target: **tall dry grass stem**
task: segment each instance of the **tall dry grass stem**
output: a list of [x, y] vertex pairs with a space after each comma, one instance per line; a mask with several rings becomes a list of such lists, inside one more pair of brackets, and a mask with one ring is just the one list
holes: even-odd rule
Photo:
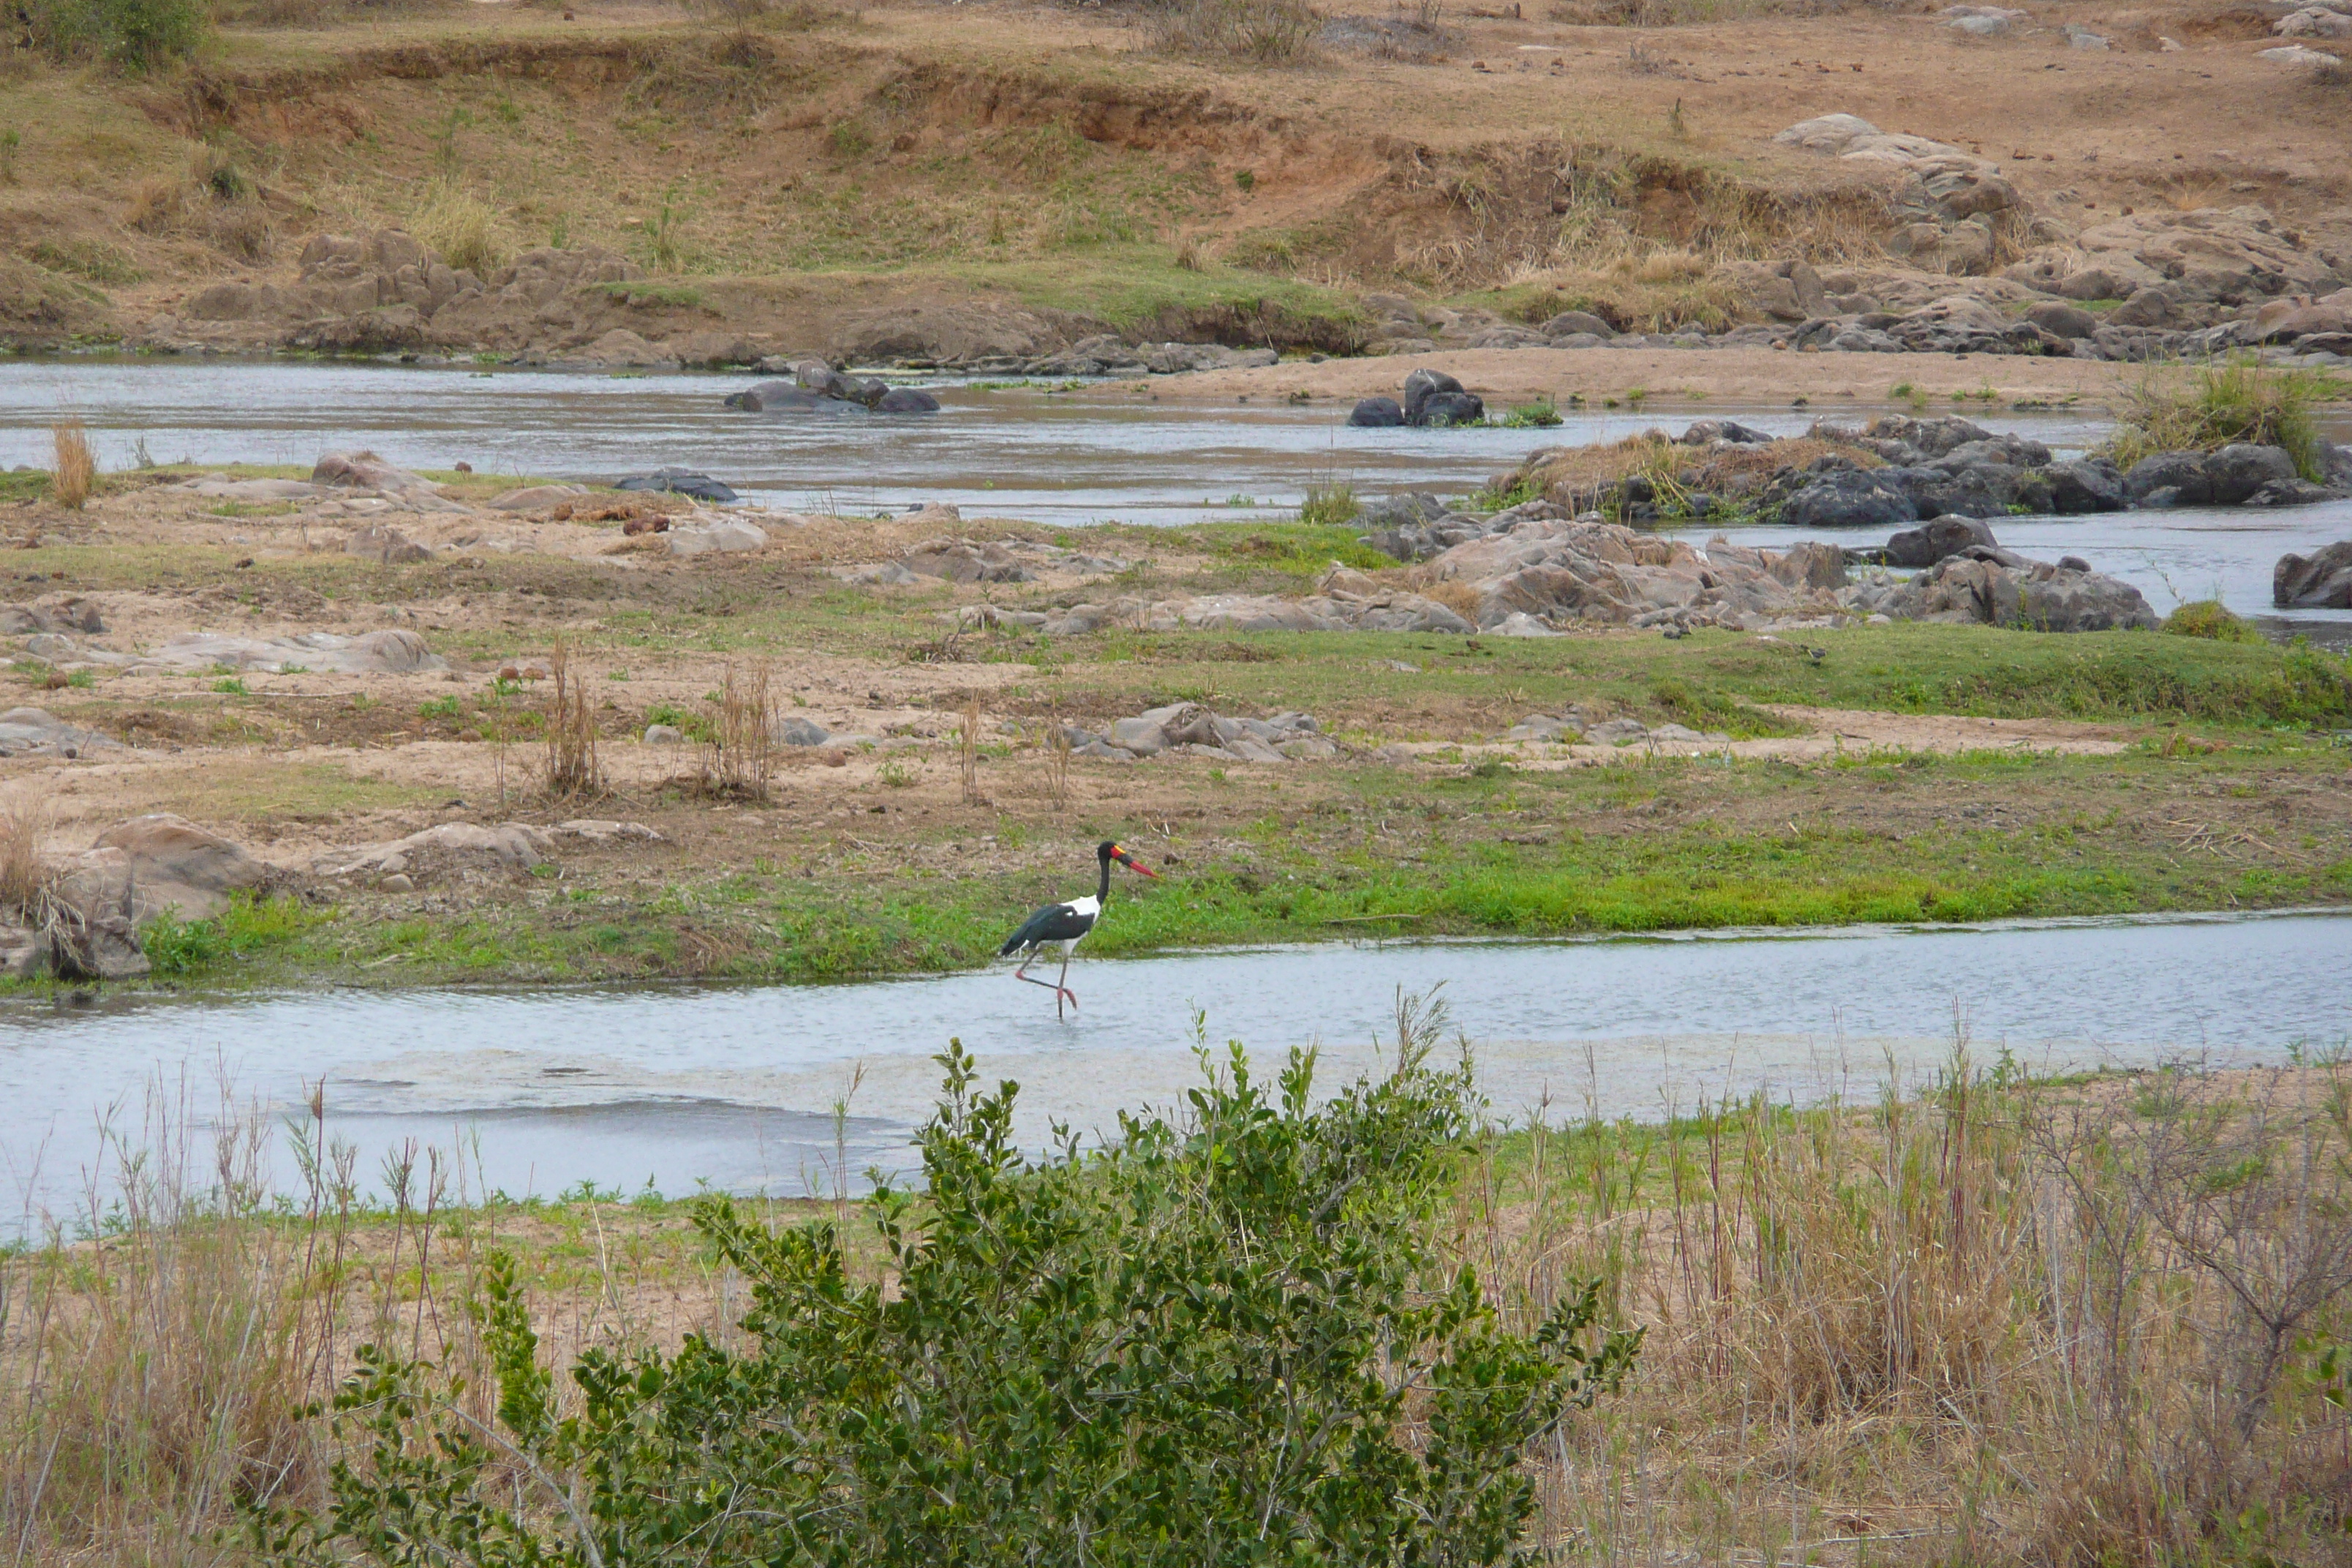
[[557, 640], [550, 659], [551, 695], [546, 731], [545, 780], [549, 793], [561, 800], [602, 794], [604, 781], [600, 763], [598, 729], [584, 682], [573, 670], [566, 643]]
[[775, 705], [772, 690], [772, 669], [768, 662], [761, 659], [746, 672], [730, 664], [722, 672], [720, 689], [713, 707], [708, 738], [700, 746], [702, 787], [713, 793], [751, 799], [766, 799], [773, 773]]
[[979, 744], [983, 709], [982, 694], [975, 690], [967, 694], [962, 705], [958, 741], [958, 760], [962, 799], [968, 804], [988, 805], [987, 797], [981, 792], [978, 776]]
[[1066, 808], [1070, 796], [1070, 772], [1073, 751], [1068, 727], [1056, 713], [1048, 717], [1041, 747], [1042, 771], [1045, 795], [1050, 805], [1057, 812]]
[[96, 459], [81, 420], [68, 418], [52, 426], [53, 453], [51, 492], [55, 500], [68, 509], [80, 510], [90, 495], [96, 473]]

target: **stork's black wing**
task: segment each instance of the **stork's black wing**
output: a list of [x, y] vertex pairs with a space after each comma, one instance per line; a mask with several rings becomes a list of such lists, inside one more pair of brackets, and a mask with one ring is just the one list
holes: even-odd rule
[[1053, 942], [1073, 941], [1084, 935], [1094, 922], [1094, 916], [1080, 911], [1070, 904], [1065, 903], [1045, 907], [1033, 913], [1000, 948], [1000, 956], [1009, 955], [1019, 950]]

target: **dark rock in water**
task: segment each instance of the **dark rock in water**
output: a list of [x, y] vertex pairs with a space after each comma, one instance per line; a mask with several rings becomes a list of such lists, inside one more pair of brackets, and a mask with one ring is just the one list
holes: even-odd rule
[[2282, 557], [2273, 570], [2273, 604], [2281, 607], [2352, 609], [2352, 540], [2329, 543], [2308, 558], [2291, 553]]
[[2009, 515], [2011, 503], [2018, 498], [2021, 475], [2017, 468], [1990, 464], [1979, 464], [1948, 468], [1943, 467], [1892, 468], [1877, 471], [1883, 482], [1903, 489], [1913, 500], [1916, 515], [1931, 517], [1950, 514], [1982, 517]]
[[818, 395], [803, 390], [792, 382], [775, 380], [760, 383], [746, 390], [729, 395], [725, 400], [726, 406], [750, 412], [779, 412], [807, 411], [822, 407], [828, 400]]
[[1358, 400], [1346, 423], [1352, 426], [1368, 427], [1388, 427], [1403, 426], [1406, 422], [1404, 410], [1396, 399], [1384, 396], [1374, 396]]
[[942, 406], [936, 396], [919, 388], [894, 388], [884, 393], [873, 405], [874, 412], [887, 414], [939, 412]]
[[1918, 520], [1918, 505], [1900, 482], [1890, 482], [1879, 472], [1848, 468], [1830, 470], [1814, 476], [1783, 503], [1780, 521], [1798, 528], [1878, 528]]
[[1908, 569], [1923, 569], [1975, 546], [1998, 547], [1990, 528], [1976, 518], [1960, 515], [1944, 515], [1934, 518], [1918, 528], [1896, 532], [1885, 545], [1885, 563], [1891, 566]]
[[698, 500], [721, 503], [732, 503], [740, 499], [730, 488], [705, 474], [677, 468], [664, 468], [648, 474], [630, 477], [615, 483], [614, 489], [627, 491], [657, 491], [687, 495]]
[[850, 382], [855, 390], [850, 399], [871, 409], [891, 390], [887, 384], [877, 378], [844, 378]]
[[2128, 506], [2121, 472], [2112, 461], [2103, 458], [2092, 458], [2049, 465], [2040, 475], [2050, 489], [2050, 511], [2059, 515], [2076, 515], [2117, 511]]
[[2288, 480], [2274, 480], [2265, 485], [2242, 504], [2251, 507], [2265, 507], [2311, 504], [2338, 499], [2338, 492], [2297, 478]]
[[1427, 426], [1467, 426], [1485, 423], [1486, 414], [1483, 400], [1475, 395], [1459, 391], [1441, 391], [1427, 396], [1412, 417], [1412, 424]]
[[2056, 565], [2060, 570], [2087, 573], [2093, 571], [2091, 563], [2081, 556], [2066, 555], [2059, 558]]
[[[2175, 451], [2155, 454], [2134, 465], [2124, 477], [2125, 490], [2135, 502], [2147, 507], [2165, 504], [2235, 506], [2245, 503], [2268, 485], [2291, 485], [2298, 479], [2292, 458], [2282, 448], [2238, 442], [2213, 452]], [[2157, 499], [2159, 491], [2176, 491], [2168, 503]]]
[[1402, 385], [1402, 404], [1407, 421], [1419, 425], [1425, 405], [1432, 397], [1441, 394], [1458, 394], [1465, 391], [1458, 380], [1444, 373], [1428, 369], [1417, 369], [1407, 376]]

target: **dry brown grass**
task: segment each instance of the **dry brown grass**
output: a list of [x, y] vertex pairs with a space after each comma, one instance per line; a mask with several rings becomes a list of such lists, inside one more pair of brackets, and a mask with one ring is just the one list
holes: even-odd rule
[[39, 807], [16, 805], [0, 810], [0, 909], [22, 918], [38, 919], [48, 879], [41, 854], [47, 829], [47, 816]]
[[584, 682], [572, 669], [568, 646], [559, 639], [550, 658], [551, 688], [546, 723], [545, 782], [550, 795], [559, 799], [573, 799], [603, 794], [604, 777], [598, 752], [598, 729]]
[[746, 673], [730, 664], [724, 669], [717, 700], [711, 706], [709, 738], [701, 744], [701, 784], [710, 793], [749, 799], [766, 799], [773, 772], [775, 705], [772, 690], [772, 667], [761, 659]]
[[50, 488], [52, 498], [69, 509], [80, 510], [89, 499], [96, 475], [95, 457], [81, 421], [68, 418], [52, 426], [53, 456]]
[[1545, 1458], [1547, 1532], [1587, 1561], [2000, 1563], [2040, 1565], [2352, 1561], [2352, 1435], [2344, 1368], [2325, 1359], [2352, 1325], [2352, 1081], [2339, 1069], [2157, 1075], [2103, 1091], [2031, 1088], [1970, 1075], [1961, 1069], [1919, 1095], [1887, 1095], [1874, 1110], [1794, 1112], [1761, 1100], [1704, 1107], [1674, 1132], [1596, 1122], [1530, 1136], [1488, 1164], [1465, 1193], [1460, 1231], [1496, 1289], [1532, 1318], [1581, 1278], [1600, 1277], [1619, 1317], [1646, 1325], [1648, 1338], [1626, 1394]]
[[966, 694], [961, 707], [957, 742], [957, 751], [961, 797], [967, 804], [984, 805], [989, 803], [980, 787], [978, 773], [979, 743], [983, 710], [983, 693], [975, 689]]

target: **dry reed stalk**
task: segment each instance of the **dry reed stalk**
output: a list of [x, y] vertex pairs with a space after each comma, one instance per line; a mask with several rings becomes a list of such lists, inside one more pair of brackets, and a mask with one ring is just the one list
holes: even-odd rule
[[38, 921], [45, 912], [47, 875], [40, 852], [48, 829], [47, 816], [38, 806], [13, 805], [0, 812], [0, 911]]
[[545, 770], [548, 793], [561, 800], [602, 794], [604, 784], [598, 751], [598, 731], [584, 683], [572, 671], [567, 646], [558, 639], [551, 655], [551, 704], [548, 715]]
[[84, 506], [90, 493], [96, 472], [95, 457], [80, 420], [68, 418], [52, 426], [54, 454], [51, 493], [60, 504], [78, 510]]
[[768, 795], [774, 765], [773, 711], [771, 666], [764, 660], [754, 663], [747, 676], [731, 664], [724, 669], [709, 739], [701, 744], [702, 785], [710, 792], [745, 798], [764, 799]]
[[976, 690], [967, 694], [962, 707], [958, 745], [958, 755], [962, 799], [968, 804], [985, 805], [989, 802], [980, 790], [977, 773], [979, 740], [982, 710], [982, 695]]
[[1069, 784], [1072, 747], [1067, 726], [1055, 714], [1048, 718], [1042, 748], [1044, 778], [1047, 799], [1055, 811], [1066, 808], [1069, 799]]
[[1582, 1278], [1649, 1336], [1623, 1397], [1572, 1428], [1546, 1460], [1540, 1489], [1546, 1540], [1601, 1561], [1801, 1559], [1833, 1542], [1867, 1541], [1872, 1561], [2151, 1564], [2199, 1556], [2219, 1530], [2277, 1558], [2342, 1563], [2352, 1556], [2329, 1523], [2352, 1489], [2352, 1424], [2295, 1365], [2291, 1325], [2343, 1319], [2352, 1289], [2352, 1091], [2332, 1068], [2296, 1116], [2228, 1079], [2195, 1078], [2185, 1107], [1970, 1075], [1963, 1058], [1927, 1091], [1801, 1112], [1758, 1100], [1709, 1105], [1672, 1131], [1600, 1122], [1528, 1131], [1511, 1173], [1465, 1184], [1458, 1233], [1505, 1311], [1528, 1323]]

